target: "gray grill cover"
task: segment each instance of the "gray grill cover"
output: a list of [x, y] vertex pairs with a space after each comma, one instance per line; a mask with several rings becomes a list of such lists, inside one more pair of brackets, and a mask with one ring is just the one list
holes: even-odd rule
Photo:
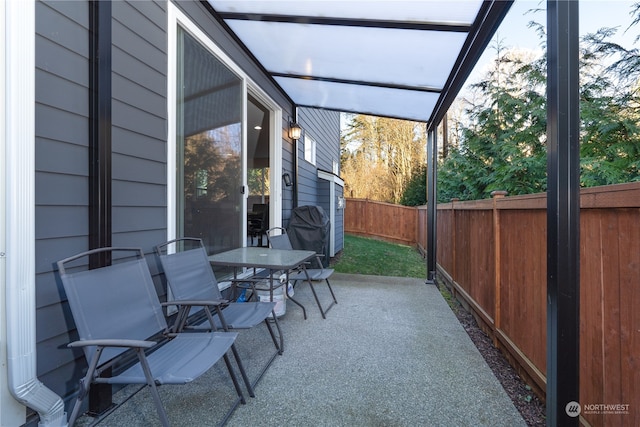
[[[329, 216], [325, 212], [320, 206], [301, 206], [293, 209], [287, 232], [293, 248], [296, 249], [311, 250], [323, 256], [322, 263], [324, 267], [328, 267], [330, 258], [329, 254], [330, 222]], [[311, 268], [320, 268], [317, 261], [313, 259]]]

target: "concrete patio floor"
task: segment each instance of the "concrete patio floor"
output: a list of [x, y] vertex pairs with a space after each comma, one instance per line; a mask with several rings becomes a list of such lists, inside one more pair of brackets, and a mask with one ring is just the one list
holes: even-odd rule
[[[435, 286], [425, 284], [421, 279], [335, 274], [330, 279], [338, 300], [323, 321], [307, 283], [296, 287], [295, 297], [305, 305], [309, 319], [304, 320], [300, 308], [289, 302], [286, 314], [280, 318], [285, 340], [285, 354], [277, 357], [256, 387], [256, 398], [246, 397], [247, 403], [237, 407], [226, 425], [235, 426], [526, 426], [524, 421]], [[216, 426], [223, 419], [235, 399], [235, 393], [223, 362], [219, 362], [208, 373], [188, 385], [159, 387], [160, 393], [172, 426]], [[144, 388], [102, 420], [99, 426], [158, 426], [159, 421], [149, 392]], [[241, 331], [236, 343], [250, 378], [254, 379], [274, 350], [264, 324], [249, 331]], [[325, 284], [317, 283], [316, 288], [323, 303], [330, 300]], [[128, 388], [116, 394], [114, 401], [126, 400], [136, 388]], [[83, 415], [76, 424], [87, 427], [96, 421]]]

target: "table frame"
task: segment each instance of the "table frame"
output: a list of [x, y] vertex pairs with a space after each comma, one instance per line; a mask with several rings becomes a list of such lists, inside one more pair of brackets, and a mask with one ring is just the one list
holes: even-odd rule
[[[226, 266], [234, 268], [234, 282], [238, 281], [238, 268], [252, 268], [255, 270], [261, 268], [269, 271], [268, 279], [270, 295], [270, 300], [273, 301], [273, 290], [280, 286], [285, 286], [285, 293], [288, 299], [303, 309], [304, 320], [307, 318], [305, 307], [289, 295], [288, 289], [289, 271], [300, 267], [304, 271], [308, 281], [312, 282], [304, 264], [316, 256], [315, 251], [301, 250], [288, 250], [259, 247], [241, 247], [207, 257], [212, 265]], [[284, 285], [278, 281], [278, 286], [274, 286], [274, 273], [277, 271], [285, 271], [286, 277], [286, 281]], [[248, 278], [248, 281], [255, 278], [255, 276]]]

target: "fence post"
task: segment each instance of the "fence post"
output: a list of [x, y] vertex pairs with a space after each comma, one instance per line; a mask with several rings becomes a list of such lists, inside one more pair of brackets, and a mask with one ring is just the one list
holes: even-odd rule
[[455, 202], [459, 201], [459, 198], [451, 198], [451, 234], [452, 242], [451, 246], [452, 254], [452, 267], [451, 276], [454, 282], [457, 282], [458, 279], [456, 267], [457, 265], [456, 259], [457, 261], [456, 240], [457, 242], [456, 223]]
[[365, 217], [364, 228], [366, 235], [370, 235], [371, 233], [370, 227], [369, 224], [369, 214], [370, 208], [369, 204], [369, 200], [368, 197], [365, 201], [364, 207]]
[[[497, 207], [497, 200], [505, 197], [509, 193], [506, 191], [494, 191], [490, 193], [493, 201], [493, 228], [494, 250], [494, 327], [497, 332], [501, 327], [501, 255], [501, 250], [500, 246], [501, 238], [501, 232], [500, 213]], [[494, 332], [493, 336], [494, 346], [498, 346], [498, 334]]]

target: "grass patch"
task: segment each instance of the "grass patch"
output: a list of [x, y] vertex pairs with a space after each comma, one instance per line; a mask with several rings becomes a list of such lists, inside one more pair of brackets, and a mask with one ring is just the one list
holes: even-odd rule
[[335, 271], [343, 273], [388, 276], [426, 278], [426, 263], [415, 248], [408, 246], [390, 243], [378, 240], [350, 235], [345, 235], [342, 254], [334, 267]]

